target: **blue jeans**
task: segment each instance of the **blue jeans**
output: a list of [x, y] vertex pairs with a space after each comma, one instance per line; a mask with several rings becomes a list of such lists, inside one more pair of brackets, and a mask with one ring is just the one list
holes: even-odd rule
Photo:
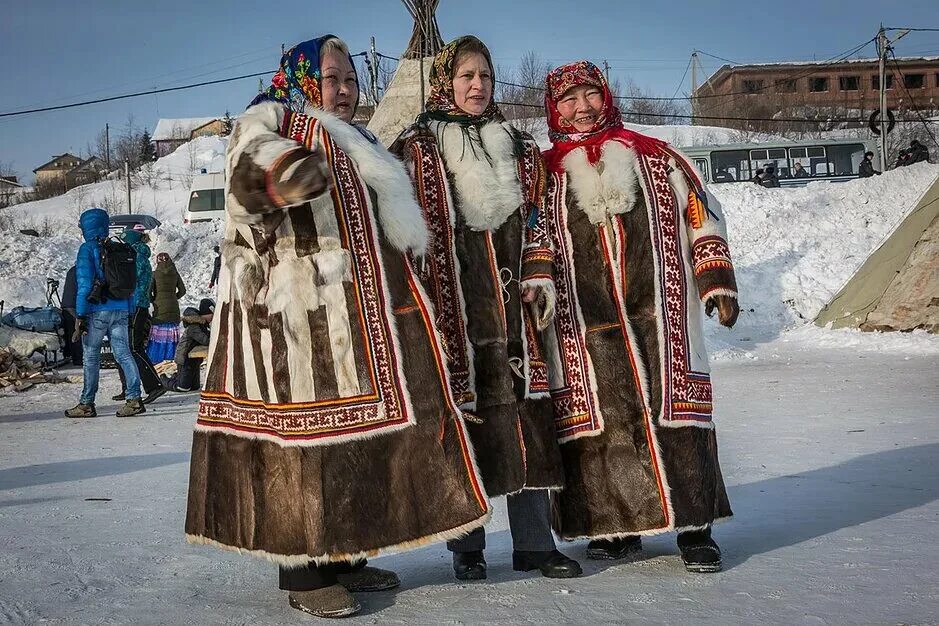
[[139, 373], [129, 343], [128, 321], [129, 315], [128, 311], [112, 310], [90, 312], [87, 317], [87, 334], [82, 337], [83, 352], [84, 352], [83, 388], [80, 404], [94, 404], [96, 394], [98, 390], [101, 350], [104, 337], [109, 337], [111, 349], [115, 359], [123, 371], [126, 379], [126, 399], [141, 399], [141, 385]]

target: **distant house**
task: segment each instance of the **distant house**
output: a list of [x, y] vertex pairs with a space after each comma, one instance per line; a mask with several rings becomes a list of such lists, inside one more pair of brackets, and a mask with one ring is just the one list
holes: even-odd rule
[[213, 135], [222, 135], [224, 131], [224, 122], [222, 118], [213, 117], [198, 118], [160, 119], [151, 135], [151, 140], [155, 146], [155, 153], [158, 158], [174, 152], [178, 147], [197, 137]]
[[19, 183], [16, 176], [0, 176], [0, 209], [14, 204], [17, 197], [27, 189]]
[[37, 187], [54, 186], [61, 186], [62, 190], [66, 191], [66, 174], [73, 169], [79, 166], [84, 160], [79, 157], [69, 153], [56, 156], [48, 162], [33, 170], [35, 177], [35, 183]]
[[75, 187], [101, 181], [107, 174], [107, 165], [102, 159], [93, 156], [83, 161], [77, 166], [65, 174], [66, 189], [71, 189]]

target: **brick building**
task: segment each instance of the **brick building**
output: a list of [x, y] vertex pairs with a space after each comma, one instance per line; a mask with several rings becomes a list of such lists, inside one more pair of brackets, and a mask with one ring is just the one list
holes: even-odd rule
[[[721, 126], [744, 129], [764, 129], [760, 122], [750, 123], [726, 118], [800, 118], [824, 120], [826, 116], [866, 120], [872, 112], [879, 109], [879, 67], [877, 59], [857, 59], [838, 62], [796, 62], [722, 66], [694, 93], [693, 114], [710, 119], [696, 119], [696, 124]], [[888, 108], [898, 111], [939, 111], [939, 57], [907, 57], [888, 60], [886, 84]], [[771, 131], [780, 127], [771, 123], [764, 128]]]

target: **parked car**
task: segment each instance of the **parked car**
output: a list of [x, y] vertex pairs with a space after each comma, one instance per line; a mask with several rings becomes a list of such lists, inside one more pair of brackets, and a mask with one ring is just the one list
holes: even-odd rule
[[152, 230], [161, 225], [161, 222], [153, 216], [142, 214], [124, 214], [122, 215], [114, 215], [110, 216], [109, 232], [113, 235], [117, 235], [121, 232], [128, 228], [132, 228], [137, 225], [141, 225], [147, 230]]
[[184, 219], [185, 224], [204, 222], [225, 217], [225, 173], [208, 173], [196, 175], [190, 189], [190, 199]]

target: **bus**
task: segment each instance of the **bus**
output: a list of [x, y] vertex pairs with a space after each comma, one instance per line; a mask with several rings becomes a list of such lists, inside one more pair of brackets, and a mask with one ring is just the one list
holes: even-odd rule
[[[839, 182], [857, 178], [859, 166], [867, 151], [874, 152], [874, 169], [883, 170], [876, 141], [856, 139], [837, 139], [728, 144], [722, 145], [684, 147], [680, 149], [698, 169], [706, 183], [717, 183], [750, 181], [756, 174], [756, 170], [763, 169], [768, 165], [774, 165], [782, 186], [797, 186], [820, 180]], [[796, 164], [802, 165], [800, 173]]]

